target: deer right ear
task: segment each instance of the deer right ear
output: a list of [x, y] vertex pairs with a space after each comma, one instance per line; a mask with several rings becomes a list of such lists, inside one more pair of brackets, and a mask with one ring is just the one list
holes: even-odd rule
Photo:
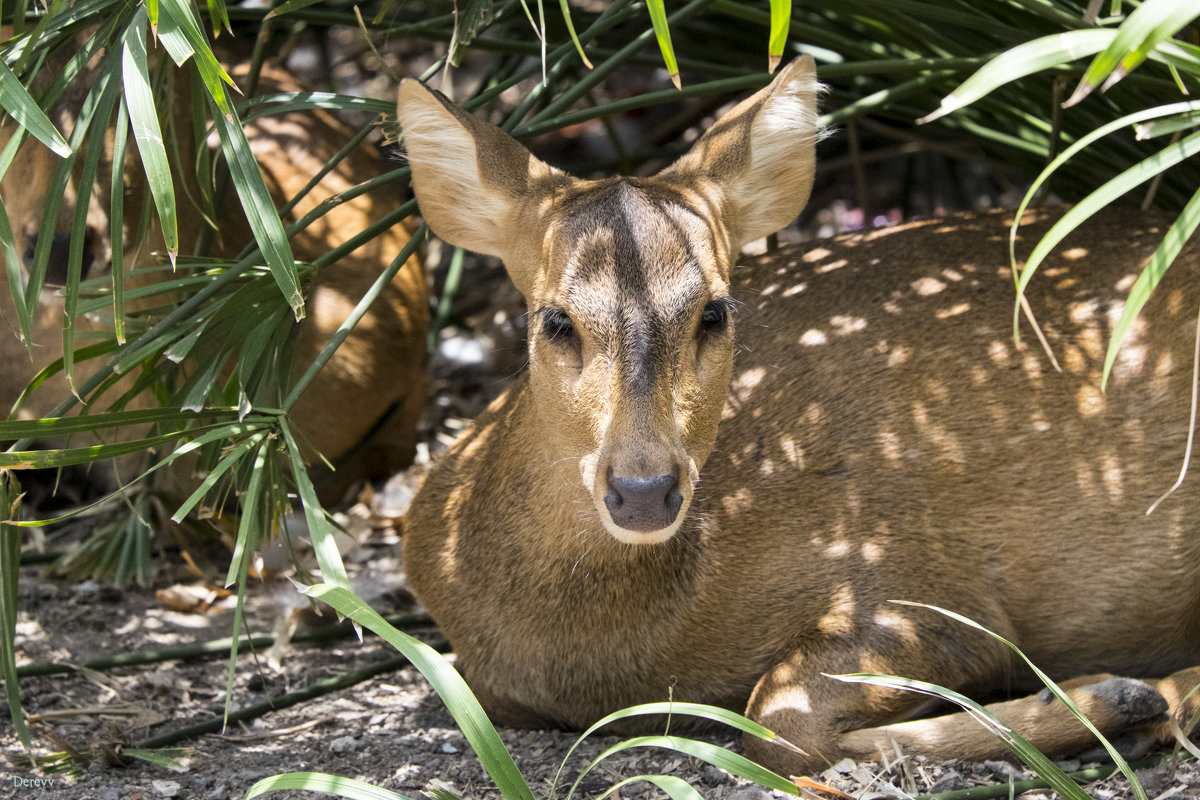
[[456, 246], [502, 258], [519, 289], [525, 291], [532, 276], [516, 275], [520, 235], [531, 228], [523, 212], [533, 197], [546, 191], [545, 179], [566, 176], [534, 157], [527, 149], [497, 127], [471, 115], [413, 78], [400, 83], [397, 109], [403, 141], [411, 168], [413, 185], [424, 218], [439, 237]]
[[662, 177], [684, 185], [706, 184], [716, 189], [722, 200], [722, 219], [736, 248], [775, 232], [795, 219], [808, 199], [813, 181], [816, 141], [818, 137], [817, 110], [818, 85], [813, 58], [805, 55], [786, 66], [769, 85], [725, 114], [676, 162], [658, 174]]

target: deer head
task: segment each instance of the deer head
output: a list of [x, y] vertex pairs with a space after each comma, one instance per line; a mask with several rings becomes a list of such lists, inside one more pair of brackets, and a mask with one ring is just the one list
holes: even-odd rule
[[398, 112], [421, 211], [435, 232], [451, 244], [499, 257], [529, 305], [530, 399], [544, 424], [547, 459], [578, 463], [578, 478], [605, 530], [623, 543], [648, 544], [669, 540], [686, 517], [700, 471], [713, 446], [730, 379], [734, 350], [733, 300], [729, 294], [729, 275], [742, 246], [782, 228], [796, 216], [809, 196], [813, 176], [817, 84], [812, 59], [805, 57], [787, 66], [770, 85], [723, 115], [680, 160], [650, 178], [576, 179], [540, 161], [503, 131], [470, 115], [413, 79], [401, 83]]

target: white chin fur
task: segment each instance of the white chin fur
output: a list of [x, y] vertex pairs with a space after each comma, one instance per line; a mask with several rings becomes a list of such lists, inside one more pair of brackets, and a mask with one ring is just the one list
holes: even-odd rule
[[623, 528], [612, 522], [607, 513], [601, 512], [601, 518], [604, 526], [608, 533], [622, 543], [634, 545], [649, 545], [662, 543], [671, 538], [678, 530], [682, 522], [684, 514], [682, 508], [680, 513], [672, 524], [659, 530], [647, 532], [634, 531]]

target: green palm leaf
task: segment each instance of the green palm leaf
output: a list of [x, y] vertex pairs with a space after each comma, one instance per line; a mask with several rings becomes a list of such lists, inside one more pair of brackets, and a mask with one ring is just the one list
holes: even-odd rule
[[136, 13], [123, 38], [122, 53], [124, 98], [149, 188], [156, 204], [160, 226], [169, 258], [173, 264], [179, 250], [179, 243], [174, 188], [151, 84], [148, 61], [144, 37], [148, 18], [144, 8]]
[[29, 94], [19, 80], [2, 60], [0, 63], [0, 105], [19, 124], [59, 156], [66, 156], [70, 154], [70, 147], [39, 105]]
[[1139, 66], [1158, 45], [1171, 37], [1199, 15], [1200, 9], [1193, 0], [1147, 0], [1132, 11], [1122, 24], [1110, 45], [1093, 60], [1070, 98], [1065, 105], [1069, 107], [1079, 102], [1102, 83], [1104, 91]]

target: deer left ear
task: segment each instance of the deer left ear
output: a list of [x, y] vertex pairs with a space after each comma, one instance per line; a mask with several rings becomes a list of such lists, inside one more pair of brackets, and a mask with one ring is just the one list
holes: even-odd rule
[[774, 232], [793, 221], [808, 200], [813, 180], [817, 134], [817, 97], [819, 89], [812, 57], [804, 56], [790, 63], [769, 85], [722, 116], [682, 158], [659, 173], [660, 177], [682, 184], [708, 183], [716, 187], [724, 201], [724, 221], [737, 248]]

